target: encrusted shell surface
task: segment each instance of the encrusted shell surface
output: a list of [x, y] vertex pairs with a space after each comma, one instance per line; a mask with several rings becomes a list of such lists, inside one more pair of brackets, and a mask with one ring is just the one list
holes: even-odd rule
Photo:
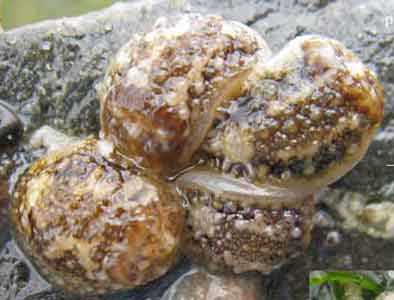
[[308, 244], [312, 226], [313, 202], [310, 195], [344, 175], [364, 156], [373, 134], [380, 124], [383, 112], [383, 92], [374, 74], [362, 64], [356, 56], [335, 40], [313, 35], [294, 39], [281, 51], [266, 62], [256, 65], [256, 69], [248, 79], [247, 88], [242, 96], [221, 105], [219, 109], [222, 114], [214, 120], [213, 126], [195, 157], [204, 161], [206, 165], [181, 176], [178, 181], [179, 187], [188, 203], [188, 252], [192, 259], [201, 260], [212, 269], [230, 269], [235, 272], [255, 270], [267, 273], [284, 263], [290, 258], [299, 255]]
[[126, 155], [135, 157], [143, 166], [154, 168], [156, 172], [170, 170], [188, 163], [192, 154], [199, 148], [217, 113], [216, 108], [221, 104], [242, 94], [246, 79], [252, 71], [255, 64], [270, 57], [270, 51], [264, 40], [255, 32], [241, 23], [228, 21], [218, 16], [203, 16], [195, 14], [187, 14], [171, 19], [159, 19], [154, 29], [149, 33], [136, 36], [119, 51], [108, 71], [101, 90], [101, 124], [104, 137], [114, 143], [116, 147]]
[[12, 216], [17, 240], [22, 248], [38, 265], [41, 272], [48, 280], [56, 285], [72, 292], [101, 292], [133, 287], [149, 282], [165, 274], [175, 262], [177, 257], [184, 225], [184, 214], [179, 199], [169, 185], [154, 177], [141, 174], [136, 168], [123, 163], [118, 164], [116, 155], [111, 155], [111, 149], [105, 142], [89, 139], [68, 146], [53, 152], [33, 163], [20, 179], [14, 193]]
[[314, 211], [314, 202], [313, 197], [309, 196], [290, 205], [274, 209], [261, 206], [257, 203], [253, 205], [242, 205], [238, 202], [227, 199], [202, 190], [194, 189], [183, 189], [182, 193], [189, 206], [188, 210], [185, 251], [194, 262], [207, 266], [209, 270], [216, 272], [229, 271], [239, 273], [250, 271], [258, 271], [264, 273], [269, 273], [274, 269], [278, 268], [291, 259], [303, 253], [309, 244], [312, 226], [312, 218]]
[[288, 43], [281, 51], [263, 64], [259, 65], [255, 76], [248, 82], [249, 88], [245, 94], [221, 109], [223, 118], [215, 122], [216, 126], [210, 131], [203, 147], [212, 159], [221, 162], [221, 166], [226, 172], [231, 171], [232, 166], [241, 167], [256, 182], [268, 182], [288, 187], [305, 186], [319, 188], [335, 181], [351, 169], [365, 154], [373, 134], [380, 124], [383, 113], [383, 92], [374, 74], [349, 50], [337, 41], [316, 35], [310, 35], [297, 38]]

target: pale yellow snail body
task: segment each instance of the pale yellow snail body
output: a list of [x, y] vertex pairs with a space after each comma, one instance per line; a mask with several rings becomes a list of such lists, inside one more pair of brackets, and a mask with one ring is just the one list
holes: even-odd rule
[[[35, 163], [18, 182], [13, 209], [13, 217], [21, 245], [48, 270], [56, 275], [54, 280], [60, 286], [100, 288], [104, 291], [141, 285], [164, 274], [175, 262], [179, 247], [196, 262], [205, 264], [212, 270], [229, 270], [236, 273], [251, 271], [268, 273], [302, 252], [309, 244], [314, 208], [313, 193], [336, 180], [350, 170], [364, 155], [373, 134], [382, 119], [383, 95], [375, 75], [339, 42], [319, 36], [305, 36], [293, 40], [274, 57], [264, 40], [254, 31], [239, 23], [226, 21], [216, 16], [184, 15], [176, 19], [160, 20], [151, 32], [136, 36], [119, 51], [109, 68], [100, 93], [102, 134], [105, 141], [86, 141], [71, 150], [53, 163], [53, 154]], [[100, 239], [95, 234], [103, 235], [107, 224], [113, 222], [123, 228], [119, 233]], [[107, 164], [108, 156], [91, 148], [103, 143], [118, 154]], [[90, 256], [101, 242], [106, 247], [94, 262]], [[75, 213], [69, 209], [77, 199], [82, 199]], [[78, 226], [87, 226], [84, 234], [78, 236]], [[113, 172], [117, 175], [108, 182], [102, 179]], [[185, 226], [181, 204], [186, 208], [187, 218]], [[59, 221], [48, 218], [50, 208]], [[91, 169], [91, 176], [83, 175], [84, 171]], [[124, 258], [122, 265], [113, 257]], [[186, 242], [181, 246], [182, 232]], [[118, 167], [124, 179], [119, 179]], [[110, 207], [123, 209], [120, 213]], [[56, 187], [47, 184], [55, 181]]]

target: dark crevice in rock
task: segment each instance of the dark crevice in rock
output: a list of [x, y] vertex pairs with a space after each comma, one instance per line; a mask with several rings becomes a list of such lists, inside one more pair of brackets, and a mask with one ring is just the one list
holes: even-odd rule
[[270, 8], [267, 9], [267, 10], [262, 13], [260, 13], [254, 16], [253, 17], [252, 19], [246, 22], [246, 25], [251, 26], [257, 22], [265, 18], [269, 15], [274, 12], [274, 9]]

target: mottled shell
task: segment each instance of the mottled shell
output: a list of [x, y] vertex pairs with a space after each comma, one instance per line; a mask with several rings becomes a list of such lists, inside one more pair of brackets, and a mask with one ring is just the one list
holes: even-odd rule
[[217, 16], [204, 16], [189, 14], [170, 19], [159, 19], [153, 31], [136, 36], [119, 51], [108, 71], [101, 90], [101, 124], [103, 136], [115, 144], [118, 149], [126, 155], [136, 158], [143, 166], [154, 168], [157, 172], [170, 170], [188, 163], [191, 156], [199, 147], [212, 124], [218, 105], [242, 94], [246, 79], [258, 61], [263, 61], [270, 56], [270, 50], [262, 38], [251, 29], [237, 22], [226, 21]]
[[118, 165], [108, 146], [105, 142], [90, 139], [68, 146], [61, 150], [53, 152], [33, 163], [17, 184], [12, 205], [12, 218], [15, 228], [16, 237], [21, 247], [38, 265], [41, 272], [49, 281], [62, 288], [74, 292], [101, 292], [133, 287], [149, 282], [165, 274], [176, 261], [184, 224], [184, 213], [177, 196], [168, 185], [156, 178], [139, 174], [136, 168]]
[[383, 113], [383, 92], [374, 74], [350, 51], [337, 41], [319, 36], [312, 35], [297, 38], [288, 43], [280, 52], [265, 63], [258, 66], [256, 75], [249, 82], [248, 92], [227, 106], [221, 108], [224, 118], [216, 122], [216, 126], [210, 131], [203, 147], [208, 155], [227, 172], [235, 166], [237, 170], [248, 174], [256, 182], [272, 182], [279, 185], [290, 187], [306, 186], [310, 188], [318, 188], [333, 182], [349, 171], [364, 155], [375, 131], [379, 127]]
[[275, 209], [257, 205], [242, 205], [238, 203], [202, 190], [192, 189], [183, 189], [183, 196], [189, 205], [188, 210], [185, 253], [195, 262], [207, 266], [210, 271], [217, 272], [229, 271], [239, 273], [250, 271], [258, 271], [264, 273], [268, 273], [303, 253], [309, 244], [312, 226], [312, 218], [314, 211], [314, 201], [312, 195], [290, 205]]

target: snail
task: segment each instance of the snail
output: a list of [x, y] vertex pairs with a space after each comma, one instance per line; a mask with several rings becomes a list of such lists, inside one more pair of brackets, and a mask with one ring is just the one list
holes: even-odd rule
[[138, 35], [121, 48], [110, 66], [100, 92], [101, 96], [101, 123], [103, 136], [112, 142], [125, 155], [134, 157], [142, 165], [167, 174], [188, 164], [191, 156], [200, 146], [213, 121], [217, 106], [241, 94], [246, 79], [257, 62], [265, 60], [271, 53], [265, 41], [255, 32], [241, 23], [227, 21], [217, 16], [203, 16], [195, 14], [187, 14], [175, 19], [159, 19], [153, 31], [143, 35]]
[[247, 87], [241, 96], [219, 106], [220, 114], [214, 122], [196, 156], [206, 162], [204, 166], [200, 166], [178, 177], [179, 190], [189, 206], [186, 251], [196, 261], [202, 262], [213, 271], [228, 270], [238, 273], [257, 270], [263, 273], [269, 273], [293, 257], [300, 255], [309, 243], [314, 209], [313, 194], [323, 187], [342, 177], [363, 157], [383, 115], [383, 92], [374, 74], [364, 66], [356, 56], [337, 41], [314, 35], [298, 37], [290, 42], [277, 54], [263, 63], [259, 63], [247, 81]]
[[59, 150], [55, 150], [32, 164], [19, 180], [15, 189], [11, 213], [18, 243], [21, 247], [35, 262], [46, 279], [55, 285], [69, 291], [81, 293], [102, 292], [133, 287], [147, 283], [165, 274], [173, 265], [178, 257], [184, 222], [183, 210], [173, 189], [157, 177], [141, 174], [138, 170], [117, 156], [107, 142], [88, 139], [73, 143]]
[[257, 68], [253, 80], [249, 80], [249, 87], [247, 93], [220, 109], [225, 116], [225, 120], [216, 122], [202, 148], [215, 160], [221, 159], [223, 171], [228, 171], [232, 166], [241, 164], [246, 172], [256, 180], [262, 182], [270, 181], [275, 185], [290, 187], [320, 187], [332, 183], [349, 171], [364, 155], [374, 133], [379, 126], [383, 113], [383, 91], [375, 76], [354, 54], [338, 41], [315, 35], [308, 35], [291, 40], [279, 53]]
[[251, 29], [239, 23], [227, 21], [220, 17], [186, 14], [173, 19], [159, 19], [151, 32], [134, 36], [117, 54], [109, 67], [99, 93], [100, 101], [101, 140], [90, 139], [70, 145], [47, 155], [34, 163], [20, 179], [15, 190], [12, 212], [16, 235], [22, 248], [33, 257], [52, 281], [60, 287], [100, 292], [138, 286], [161, 276], [172, 267], [180, 251], [211, 270], [239, 273], [250, 271], [269, 273], [303, 252], [309, 243], [314, 211], [314, 193], [347, 173], [364, 155], [383, 115], [383, 92], [373, 72], [366, 68], [354, 54], [337, 41], [316, 35], [298, 37], [273, 56], [265, 40]]

